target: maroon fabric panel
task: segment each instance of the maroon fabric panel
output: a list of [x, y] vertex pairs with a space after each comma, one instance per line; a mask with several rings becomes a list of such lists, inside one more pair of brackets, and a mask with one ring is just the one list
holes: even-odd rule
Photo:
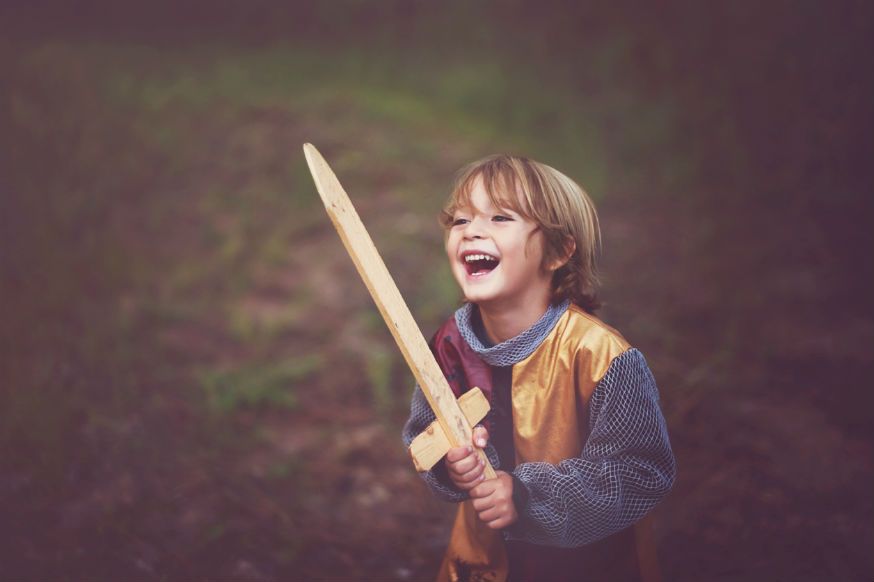
[[[433, 337], [429, 345], [451, 388], [457, 397], [474, 387], [479, 387], [491, 404], [493, 401], [493, 384], [491, 367], [482, 360], [469, 346], [461, 336], [454, 317], [450, 317], [438, 330]], [[487, 421], [483, 423], [491, 433], [491, 428]]]

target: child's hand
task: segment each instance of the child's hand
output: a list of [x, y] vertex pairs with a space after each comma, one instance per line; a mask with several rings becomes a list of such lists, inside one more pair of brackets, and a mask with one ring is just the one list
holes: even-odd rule
[[[472, 489], [483, 480], [484, 463], [474, 449], [470, 446], [451, 448], [445, 458], [445, 464], [450, 478], [457, 488], [467, 492]], [[488, 440], [488, 431], [482, 426], [474, 428], [473, 434], [473, 442], [476, 447], [481, 449], [485, 447]]]
[[474, 508], [477, 512], [480, 519], [491, 529], [499, 529], [509, 526], [518, 520], [518, 514], [512, 499], [513, 487], [513, 480], [511, 475], [502, 471], [497, 471], [497, 478], [480, 482], [469, 492]]

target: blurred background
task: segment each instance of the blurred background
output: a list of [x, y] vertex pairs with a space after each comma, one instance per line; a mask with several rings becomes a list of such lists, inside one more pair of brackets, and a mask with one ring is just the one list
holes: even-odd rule
[[459, 305], [436, 218], [456, 169], [495, 151], [524, 154], [554, 166], [581, 182], [599, 204], [604, 230], [602, 317], [644, 352], [656, 375], [680, 468], [675, 491], [657, 510], [661, 559], [667, 580], [871, 580], [874, 575], [874, 365], [872, 190], [874, 183], [874, 11], [868, 2], [610, 3], [381, 0], [172, 3], [6, 3], [0, 10], [0, 565], [0, 579], [288, 580], [297, 579], [431, 580], [442, 555], [453, 509], [430, 498], [399, 441], [413, 381], [324, 212], [305, 165], [301, 143], [319, 146], [352, 197], [426, 336]]

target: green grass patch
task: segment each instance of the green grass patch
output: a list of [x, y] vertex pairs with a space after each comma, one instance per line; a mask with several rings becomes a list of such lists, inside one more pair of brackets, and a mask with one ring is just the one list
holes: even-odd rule
[[268, 311], [263, 312], [253, 311], [251, 307], [236, 301], [229, 307], [227, 327], [230, 333], [236, 340], [249, 344], [266, 347], [281, 334], [292, 331], [308, 310], [312, 309], [313, 298], [310, 293], [304, 291], [289, 297], [284, 304], [273, 307]]
[[370, 390], [371, 399], [375, 410], [380, 417], [384, 419], [389, 417], [395, 404], [391, 390], [392, 374], [395, 358], [394, 351], [386, 348], [380, 344], [373, 344], [365, 355], [364, 369]]
[[[399, 126], [421, 132], [419, 140], [387, 141], [378, 147], [381, 158], [404, 158], [435, 134], [444, 140], [477, 144], [473, 149], [485, 152], [498, 149], [530, 154], [544, 159], [578, 178], [597, 196], [605, 182], [603, 137], [597, 121], [617, 107], [626, 109], [616, 94], [598, 98], [581, 95], [564, 76], [536, 74], [521, 67], [510, 74], [508, 65], [493, 57], [442, 60], [432, 55], [411, 61], [396, 55], [380, 53], [356, 56], [283, 45], [231, 52], [218, 48], [189, 52], [175, 51], [171, 60], [157, 52], [149, 58], [168, 62], [144, 68], [153, 72], [143, 75], [123, 69], [113, 70], [106, 80], [106, 90], [116, 102], [122, 103], [157, 121], [169, 111], [221, 111], [232, 117], [249, 108], [303, 115], [335, 133], [353, 138], [357, 128], [366, 125]], [[181, 147], [165, 124], [149, 122], [142, 129], [154, 133], [153, 143], [169, 148]], [[622, 131], [649, 133], [655, 129], [651, 119], [641, 123], [629, 122]], [[548, 76], [547, 87], [535, 79]], [[637, 109], [653, 108], [638, 102]], [[139, 53], [139, 60], [150, 57]]]
[[324, 358], [317, 354], [313, 354], [294, 359], [275, 363], [268, 362], [243, 366], [232, 370], [213, 370], [201, 372], [199, 376], [200, 384], [206, 395], [209, 408], [215, 413], [226, 414], [241, 408], [256, 408], [276, 406], [292, 409], [297, 403], [295, 388], [296, 384], [314, 375], [324, 367]]

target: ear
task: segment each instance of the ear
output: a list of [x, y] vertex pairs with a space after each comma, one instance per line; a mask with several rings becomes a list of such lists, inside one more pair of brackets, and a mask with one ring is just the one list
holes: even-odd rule
[[568, 235], [565, 239], [564, 242], [561, 255], [553, 260], [549, 266], [550, 271], [556, 271], [562, 267], [570, 260], [576, 249], [576, 243], [574, 238]]

